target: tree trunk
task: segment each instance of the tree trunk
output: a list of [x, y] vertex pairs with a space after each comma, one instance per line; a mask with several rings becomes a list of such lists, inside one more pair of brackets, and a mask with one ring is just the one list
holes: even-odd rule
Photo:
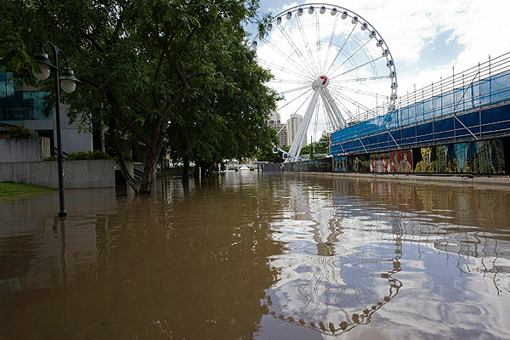
[[139, 194], [151, 194], [153, 183], [155, 179], [156, 166], [162, 149], [162, 145], [157, 139], [154, 142], [146, 146], [146, 154], [144, 168], [144, 173], [141, 181], [140, 186]]
[[200, 171], [201, 165], [200, 167], [200, 162], [196, 161], [195, 164], [194, 175], [194, 179], [197, 180], [200, 178]]
[[183, 158], [183, 170], [182, 179], [182, 183], [189, 183], [189, 156], [185, 155]]
[[202, 179], [206, 178], [207, 173], [206, 170], [207, 166], [206, 168], [206, 164], [205, 162], [201, 164], [200, 174], [201, 178]]
[[123, 157], [123, 151], [116, 138], [115, 133], [115, 124], [113, 120], [110, 123], [110, 129], [107, 135], [107, 137], [117, 156], [117, 162], [121, 169], [123, 175], [126, 180], [127, 184], [131, 186], [135, 192], [139, 193], [138, 192], [140, 188], [140, 183], [134, 179], [134, 177], [130, 174], [125, 160]]

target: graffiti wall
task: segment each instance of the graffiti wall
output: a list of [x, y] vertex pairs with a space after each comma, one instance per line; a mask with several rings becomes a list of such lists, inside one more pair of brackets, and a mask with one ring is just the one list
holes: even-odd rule
[[347, 162], [347, 156], [341, 156], [337, 157], [334, 157], [333, 162], [333, 172], [346, 172], [348, 171]]
[[380, 153], [378, 154], [371, 154], [370, 157], [370, 172], [384, 173], [389, 172], [390, 172], [390, 154], [388, 153]]
[[413, 171], [412, 161], [413, 162], [411, 150], [399, 150], [386, 153], [370, 154], [370, 171], [377, 173], [409, 173]]
[[503, 139], [497, 139], [493, 140], [452, 144], [420, 148], [415, 158], [414, 171], [418, 173], [463, 173], [486, 174], [500, 174], [505, 173], [505, 164], [503, 144]]
[[383, 153], [340, 156], [333, 157], [332, 172], [362, 172], [385, 173], [458, 173], [487, 174], [505, 174], [508, 170], [509, 166], [505, 164], [505, 158], [510, 156], [510, 138], [461, 143], [417, 148], [412, 150], [399, 150]]
[[409, 173], [413, 171], [412, 160], [412, 150], [399, 150], [390, 152], [390, 172], [395, 173]]
[[340, 156], [334, 157], [333, 162], [333, 172], [370, 172], [370, 155], [357, 155], [355, 156]]

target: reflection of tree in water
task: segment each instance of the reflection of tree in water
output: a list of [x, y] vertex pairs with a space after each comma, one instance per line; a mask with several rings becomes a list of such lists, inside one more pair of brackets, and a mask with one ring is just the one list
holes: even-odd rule
[[[68, 269], [74, 272], [68, 283], [71, 294], [67, 314], [71, 328], [69, 333], [77, 339], [166, 338], [192, 339], [251, 338], [265, 310], [259, 301], [265, 297], [264, 291], [276, 280], [276, 272], [267, 264], [267, 256], [281, 253], [282, 245], [273, 240], [268, 220], [277, 206], [266, 190], [264, 196], [259, 195], [257, 185], [239, 183], [237, 187], [220, 188], [211, 180], [214, 190], [192, 185], [187, 197], [178, 184], [172, 183], [172, 190], [177, 190], [164, 198], [138, 197], [131, 203], [120, 202], [114, 212], [103, 215], [69, 216], [67, 223], [67, 240], [69, 244], [79, 242], [82, 232], [95, 236], [94, 260]], [[50, 335], [55, 338], [68, 338], [62, 329], [64, 292], [58, 282], [48, 288], [35, 291], [21, 291], [10, 305], [0, 333], [8, 338], [41, 338]], [[68, 249], [68, 258], [80, 255]]]
[[[289, 190], [293, 209], [301, 214], [272, 226], [282, 234], [282, 239], [288, 243], [289, 252], [272, 258], [271, 265], [279, 271], [279, 280], [274, 287], [268, 290], [265, 299], [261, 301], [268, 309], [269, 315], [288, 323], [309, 328], [327, 334], [338, 334], [349, 331], [359, 325], [369, 323], [376, 312], [397, 295], [402, 284], [394, 275], [401, 271], [400, 259], [402, 255], [401, 230], [398, 223], [390, 222], [395, 225], [391, 227], [386, 224], [377, 227], [393, 229], [384, 236], [384, 240], [377, 239], [377, 233], [362, 228], [366, 225], [361, 221], [371, 218], [373, 213], [362, 209], [349, 198], [328, 194], [317, 186], [295, 186], [291, 184]], [[352, 223], [358, 224], [358, 230], [343, 227]]]

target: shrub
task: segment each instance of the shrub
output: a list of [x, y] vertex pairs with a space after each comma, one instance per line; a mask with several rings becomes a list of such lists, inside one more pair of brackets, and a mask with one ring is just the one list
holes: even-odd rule
[[[113, 159], [108, 154], [101, 151], [97, 151], [93, 152], [89, 151], [90, 152], [73, 152], [69, 153], [65, 156], [64, 157], [67, 161], [80, 160], [88, 160], [109, 159]], [[44, 161], [56, 161], [58, 157], [54, 156], [50, 156], [52, 157], [48, 157], [44, 158]]]
[[107, 154], [101, 151], [98, 150], [94, 152], [88, 151], [90, 152], [72, 152], [68, 154], [67, 155], [66, 160], [70, 161], [73, 160], [85, 160], [106, 159], [111, 159], [111, 157]]
[[10, 139], [14, 139], [16, 142], [22, 139], [34, 138], [38, 136], [37, 133], [21, 125], [17, 126], [9, 127], [7, 129], [7, 133], [5, 137], [6, 138]]

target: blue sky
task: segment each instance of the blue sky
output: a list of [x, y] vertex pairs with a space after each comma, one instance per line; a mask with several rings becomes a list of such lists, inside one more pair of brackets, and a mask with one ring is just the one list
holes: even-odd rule
[[[346, 8], [358, 14], [372, 24], [381, 34], [388, 45], [395, 61], [399, 82], [398, 92], [402, 94], [412, 91], [415, 84], [417, 88], [429, 85], [433, 82], [439, 81], [440, 77], [450, 77], [453, 65], [458, 72], [488, 60], [488, 56], [496, 57], [510, 51], [510, 27], [507, 16], [510, 11], [510, 0], [504, 0], [348, 0], [329, 0], [324, 3]], [[321, 3], [317, 1], [304, 0], [300, 1], [272, 0], [261, 0], [261, 13], [271, 12], [274, 16], [288, 8], [306, 3]]]

